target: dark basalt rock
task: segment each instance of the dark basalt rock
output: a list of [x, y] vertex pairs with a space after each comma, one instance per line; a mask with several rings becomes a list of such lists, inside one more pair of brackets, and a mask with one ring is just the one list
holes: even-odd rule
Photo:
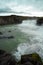
[[34, 65], [30, 62], [26, 62], [22, 64], [20, 63], [16, 65]]
[[14, 38], [14, 36], [9, 36], [8, 39], [10, 39]]
[[5, 51], [4, 50], [0, 50], [0, 58], [1, 56], [1, 55], [5, 53]]
[[13, 36], [0, 36], [0, 39], [13, 39], [15, 37]]
[[9, 16], [0, 16], [0, 25], [4, 25], [13, 24], [18, 24], [22, 23], [22, 19], [18, 18], [16, 15], [13, 15]]
[[43, 18], [40, 18], [38, 19], [36, 24], [40, 26], [41, 25], [43, 24]]
[[26, 65], [43, 65], [42, 62], [42, 61], [39, 55], [35, 53], [32, 54], [24, 55], [21, 56], [21, 61], [18, 62], [19, 65], [21, 64]]
[[31, 62], [27, 62], [22, 65], [33, 65]]
[[18, 62], [16, 62], [15, 57], [14, 57], [9, 53], [3, 50], [0, 50], [0, 65], [43, 65], [42, 61], [39, 55], [35, 53], [26, 55], [22, 55], [21, 58], [22, 59]]
[[0, 50], [0, 65], [16, 65], [16, 62], [12, 55], [3, 50]]
[[10, 30], [7, 32], [12, 32]]
[[4, 33], [0, 32], [0, 36], [1, 35]]

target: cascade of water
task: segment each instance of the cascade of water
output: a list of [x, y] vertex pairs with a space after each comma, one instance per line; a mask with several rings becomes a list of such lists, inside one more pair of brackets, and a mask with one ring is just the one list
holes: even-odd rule
[[[29, 54], [34, 52], [38, 53], [41, 57], [43, 60], [43, 26], [37, 26], [36, 24], [36, 20], [27, 20], [23, 21], [23, 23], [18, 25], [18, 29], [22, 32], [26, 34], [27, 34], [28, 38], [29, 40], [30, 38], [30, 42], [26, 43], [25, 42], [18, 45], [17, 50], [18, 51], [13, 52], [13, 55], [15, 55], [17, 60], [20, 60], [21, 59], [21, 55], [24, 54]], [[30, 43], [31, 43], [31, 44], [30, 45]]]

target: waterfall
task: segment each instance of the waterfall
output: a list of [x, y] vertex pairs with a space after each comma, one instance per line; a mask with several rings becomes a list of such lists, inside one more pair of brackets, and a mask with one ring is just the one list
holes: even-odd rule
[[20, 60], [21, 59], [21, 55], [26, 54], [30, 54], [35, 52], [39, 54], [43, 60], [43, 25], [41, 26], [37, 26], [36, 24], [36, 20], [24, 20], [23, 23], [18, 25], [18, 29], [23, 33], [25, 33], [25, 35], [27, 35], [28, 40], [31, 40], [23, 43], [20, 43], [17, 47], [17, 51], [13, 52], [13, 55], [15, 55], [17, 60]]

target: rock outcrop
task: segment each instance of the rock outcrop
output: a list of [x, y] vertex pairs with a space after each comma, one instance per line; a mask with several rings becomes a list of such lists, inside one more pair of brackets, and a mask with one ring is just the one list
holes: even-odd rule
[[15, 37], [13, 36], [0, 36], [0, 39], [13, 39]]
[[43, 18], [40, 18], [38, 19], [36, 24], [40, 26], [41, 25], [43, 24]]
[[40, 57], [37, 53], [27, 54], [29, 55], [23, 55], [21, 56], [21, 60], [18, 62], [16, 62], [15, 57], [14, 57], [10, 54], [7, 52], [3, 50], [0, 50], [0, 65], [43, 65], [42, 61]]
[[3, 50], [0, 50], [0, 65], [16, 65], [16, 62], [12, 55], [7, 52]]
[[0, 31], [0, 35], [3, 35], [2, 31], [1, 33]]
[[7, 16], [0, 16], [0, 25], [5, 25], [14, 24], [18, 24], [22, 23], [23, 20], [28, 20], [31, 19], [29, 20], [39, 19], [37, 21], [37, 25], [41, 25], [43, 22], [43, 17], [35, 17], [23, 16], [11, 15]]
[[13, 24], [18, 24], [22, 23], [22, 20], [16, 16], [14, 15], [10, 15], [12, 16], [0, 16], [0, 25], [4, 25]]
[[40, 57], [37, 53], [32, 53], [34, 54], [22, 55], [21, 57], [21, 61], [18, 62], [18, 65], [43, 65], [42, 62], [41, 58]]

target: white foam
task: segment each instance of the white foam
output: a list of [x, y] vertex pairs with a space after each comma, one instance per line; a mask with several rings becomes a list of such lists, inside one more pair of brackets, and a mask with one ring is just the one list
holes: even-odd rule
[[[22, 32], [26, 34], [27, 34], [27, 35], [30, 40], [31, 41], [27, 43], [23, 42], [25, 43], [20, 43], [17, 48], [17, 51], [16, 51], [12, 54], [15, 55], [17, 60], [20, 60], [21, 59], [21, 55], [26, 54], [30, 54], [35, 52], [39, 54], [43, 60], [43, 26], [37, 26], [36, 24], [36, 20], [25, 20], [27, 21], [23, 21], [23, 23], [18, 25], [18, 29]], [[30, 45], [30, 43], [31, 43], [31, 44]]]
[[34, 53], [38, 53], [41, 57], [42, 59], [43, 55], [43, 46], [40, 44], [34, 44], [30, 45], [29, 43], [20, 43], [22, 44], [18, 45], [17, 50], [15, 53], [12, 54], [15, 55], [17, 60], [19, 61], [21, 59], [21, 55]]
[[30, 35], [34, 35], [39, 36], [43, 38], [43, 25], [41, 26], [37, 26], [36, 23], [37, 20], [24, 20], [22, 24], [18, 25], [18, 27], [21, 31], [22, 32], [23, 32], [29, 35], [30, 33]]

